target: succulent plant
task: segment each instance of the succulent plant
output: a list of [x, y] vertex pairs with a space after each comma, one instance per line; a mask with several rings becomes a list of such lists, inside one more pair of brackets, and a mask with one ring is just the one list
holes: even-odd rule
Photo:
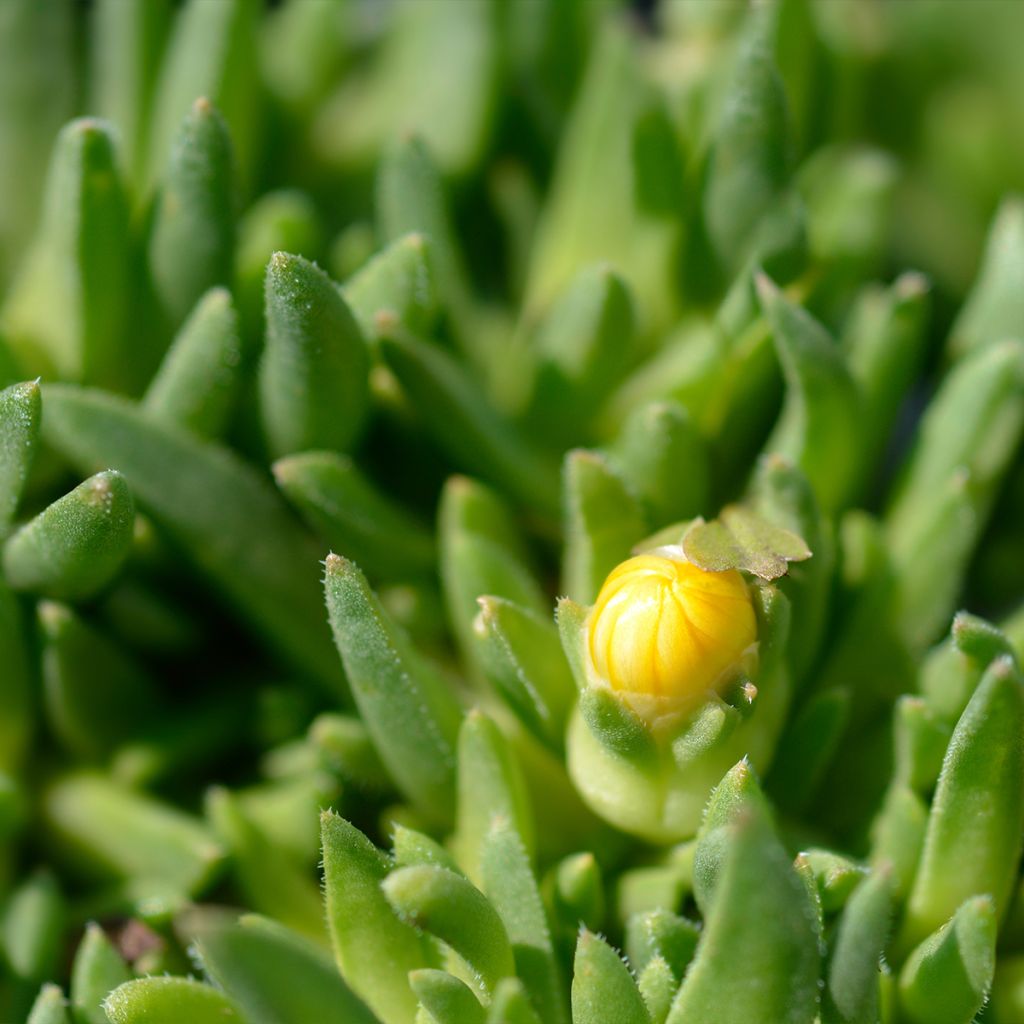
[[1022, 8], [1011, 3], [677, 0], [628, 7], [613, 0], [290, 0], [268, 7], [254, 0], [6, 0], [0, 7], [0, 373], [0, 1021], [54, 1024], [1018, 1024], [1024, 1021], [1024, 591], [1024, 459], [1024, 228]]

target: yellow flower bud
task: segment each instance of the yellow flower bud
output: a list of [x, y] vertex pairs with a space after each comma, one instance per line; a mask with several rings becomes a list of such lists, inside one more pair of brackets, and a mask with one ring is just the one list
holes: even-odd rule
[[686, 708], [727, 680], [729, 671], [756, 641], [756, 620], [748, 587], [738, 571], [710, 572], [687, 562], [681, 549], [667, 548], [628, 559], [616, 567], [604, 582], [588, 620], [587, 647], [590, 672], [596, 684], [607, 686], [647, 717]]

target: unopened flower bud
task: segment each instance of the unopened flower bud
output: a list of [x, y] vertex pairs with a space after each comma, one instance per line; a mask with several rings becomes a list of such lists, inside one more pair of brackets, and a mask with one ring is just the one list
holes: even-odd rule
[[607, 686], [646, 718], [687, 708], [728, 682], [731, 672], [756, 640], [756, 620], [748, 587], [738, 571], [710, 572], [688, 562], [680, 549], [666, 548], [626, 560], [613, 570], [604, 583], [588, 619], [587, 660], [593, 684]]

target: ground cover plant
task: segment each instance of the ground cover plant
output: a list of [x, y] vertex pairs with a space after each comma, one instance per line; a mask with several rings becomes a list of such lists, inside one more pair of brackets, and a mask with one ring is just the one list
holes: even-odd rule
[[1024, 199], [1024, 9], [1014, 3], [674, 0], [633, 6], [606, 0], [145, 0], [6, 0], [0, 7], [0, 1021], [53, 1024], [1024, 1024], [1024, 604]]

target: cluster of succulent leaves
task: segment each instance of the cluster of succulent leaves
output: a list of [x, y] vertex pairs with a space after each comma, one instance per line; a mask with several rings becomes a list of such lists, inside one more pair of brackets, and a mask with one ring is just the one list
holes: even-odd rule
[[[36, 1024], [372, 1024], [957, 1024], [1024, 1021], [1024, 894], [1018, 873], [1024, 822], [1024, 615], [1014, 613], [1024, 561], [1024, 204], [1003, 194], [1024, 183], [1020, 8], [1013, 4], [667, 0], [642, 19], [611, 0], [285, 0], [96, 1], [5, 0], [0, 6], [0, 1020]], [[671, 540], [709, 568], [737, 567], [775, 582], [758, 590], [763, 662], [756, 689], [707, 704], [669, 753], [694, 812], [695, 835], [647, 843], [612, 827], [583, 800], [567, 769], [566, 726], [624, 786], [604, 796], [623, 807], [648, 801], [656, 771], [629, 778], [651, 738], [579, 665], [579, 627], [606, 574], [636, 549]], [[955, 610], [965, 601], [1001, 625]]]

